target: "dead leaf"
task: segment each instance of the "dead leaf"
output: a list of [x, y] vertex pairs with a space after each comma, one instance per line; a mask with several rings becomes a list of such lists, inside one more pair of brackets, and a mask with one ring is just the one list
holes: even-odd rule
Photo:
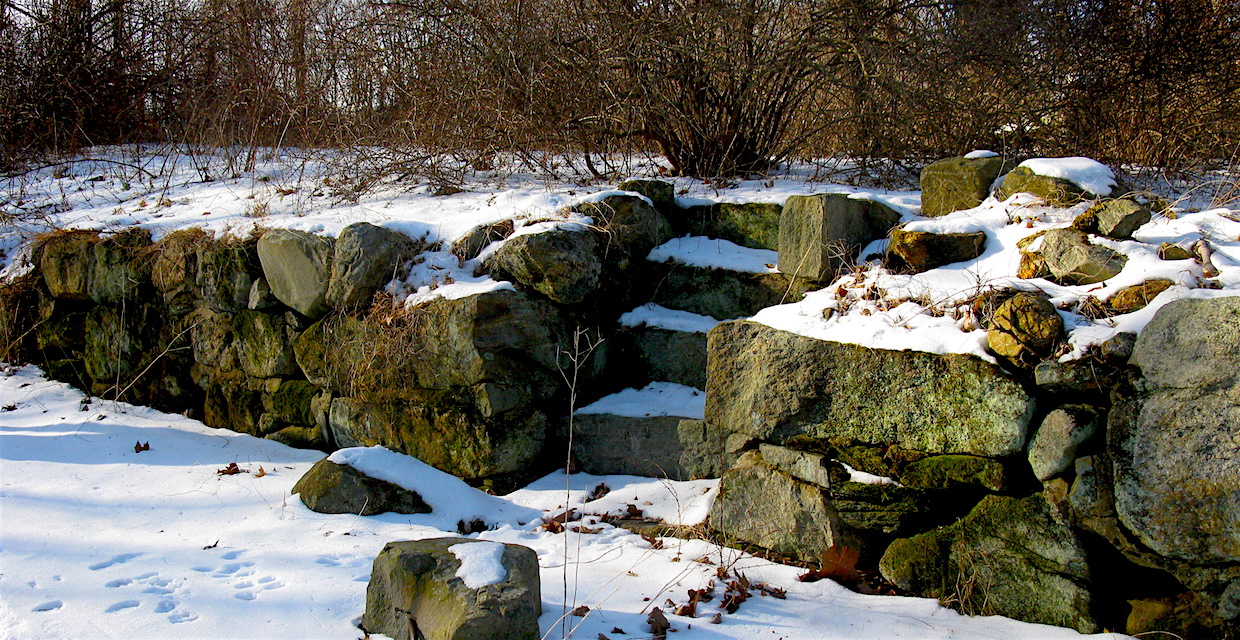
[[258, 472], [254, 474], [254, 478], [259, 478], [263, 477], [267, 475], [267, 473], [264, 468], [260, 465]]
[[150, 451], [150, 445], [149, 441], [144, 444], [140, 442], [135, 442], [134, 449], [135, 453], [139, 453], [143, 451]]
[[604, 634], [600, 632], [597, 636], [597, 640], [611, 640], [609, 637]]
[[571, 615], [578, 617], [586, 617], [591, 610], [589, 606], [582, 605], [572, 610]]
[[680, 616], [695, 618], [696, 616], [697, 603], [694, 601], [689, 601], [691, 602], [679, 606], [674, 610], [674, 614]]
[[543, 529], [551, 533], [556, 534], [563, 533], [565, 529], [564, 525], [555, 520], [550, 520], [542, 525]]
[[717, 613], [708, 621], [712, 624], [722, 624], [722, 618], [721, 614]]
[[612, 627], [614, 628], [610, 631], [613, 633], [624, 635], [627, 633], [621, 628], [617, 627]]
[[249, 471], [239, 468], [236, 462], [232, 462], [226, 467], [222, 469], [217, 469], [217, 475], [234, 475], [242, 473], [246, 473]]
[[220, 540], [218, 540], [213, 543], [209, 545], [203, 547], [204, 550], [214, 549], [214, 548], [218, 547], [219, 541]]
[[860, 579], [856, 566], [859, 560], [860, 554], [859, 550], [844, 545], [833, 545], [824, 551], [819, 568], [798, 576], [798, 580], [804, 582], [812, 582], [826, 578], [850, 582], [854, 582]]
[[664, 545], [662, 541], [649, 534], [641, 534], [642, 539], [650, 544], [652, 549], [656, 550], [663, 549]]
[[643, 511], [633, 504], [626, 504], [627, 517], [638, 518], [643, 517]]
[[647, 620], [654, 638], [665, 639], [667, 633], [671, 625], [660, 608], [656, 607], [651, 610]]

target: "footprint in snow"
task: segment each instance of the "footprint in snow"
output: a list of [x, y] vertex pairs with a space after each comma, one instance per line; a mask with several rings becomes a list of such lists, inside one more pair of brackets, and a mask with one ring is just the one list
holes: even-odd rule
[[111, 605], [105, 609], [105, 613], [113, 613], [132, 608], [138, 607], [141, 603], [137, 600], [124, 600]]
[[96, 571], [108, 568], [118, 564], [122, 564], [141, 556], [143, 553], [127, 553], [117, 555], [109, 560], [91, 565], [89, 566], [89, 570]]
[[38, 605], [33, 608], [31, 612], [45, 612], [59, 609], [63, 606], [63, 602], [59, 600], [53, 600]]

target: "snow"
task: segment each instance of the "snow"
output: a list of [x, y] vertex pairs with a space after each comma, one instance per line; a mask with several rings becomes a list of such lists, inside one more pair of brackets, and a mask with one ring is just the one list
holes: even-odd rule
[[967, 159], [981, 159], [995, 157], [999, 157], [998, 153], [988, 150], [974, 150], [962, 156]]
[[636, 418], [662, 416], [676, 416], [693, 419], [704, 419], [705, 393], [701, 390], [684, 385], [666, 382], [652, 382], [640, 390], [630, 388], [605, 397], [585, 407], [575, 410], [576, 415], [605, 414]]
[[[35, 367], [26, 367], [0, 375], [0, 415], [0, 567], [0, 627], [6, 640], [161, 638], [356, 639], [363, 634], [358, 628], [372, 561], [387, 542], [459, 535], [455, 528], [436, 528], [436, 514], [320, 514], [307, 510], [289, 489], [323, 454], [206, 426], [182, 416], [83, 396], [63, 383], [47, 381]], [[662, 548], [600, 519], [602, 514], [626, 514], [629, 505], [673, 525], [702, 523], [719, 484], [716, 480], [681, 482], [658, 479], [555, 472], [506, 497], [488, 496], [514, 514], [526, 510], [546, 515], [523, 525], [506, 515], [495, 529], [467, 536], [475, 540], [526, 545], [539, 556], [543, 607], [539, 625], [546, 638], [595, 638], [617, 626], [640, 635], [650, 602], [683, 601], [685, 590], [709, 586], [719, 566], [787, 590], [787, 600], [753, 597], [718, 625], [669, 614], [679, 640], [747, 639], [777, 633], [786, 640], [857, 640], [876, 637], [936, 640], [1005, 640], [1013, 637], [1080, 638], [1075, 631], [993, 617], [967, 618], [928, 599], [859, 595], [828, 581], [798, 582], [799, 568], [780, 565], [701, 540], [662, 539]], [[341, 454], [356, 464], [388, 466], [389, 476], [422, 488], [439, 486], [445, 479], [406, 458], [369, 448]], [[570, 506], [587, 516], [555, 534], [538, 525]], [[586, 619], [563, 615], [580, 604], [592, 609]], [[248, 473], [217, 475], [232, 461]], [[135, 454], [134, 441], [150, 442], [150, 450]], [[466, 493], [447, 486], [446, 502]]]
[[1075, 184], [1090, 193], [1102, 196], [1110, 195], [1116, 184], [1115, 176], [1111, 169], [1105, 165], [1089, 158], [1081, 157], [1067, 157], [1065, 158], [1035, 158], [1023, 161], [1019, 166], [1027, 168], [1038, 175], [1066, 180]]
[[502, 582], [507, 576], [507, 572], [501, 561], [506, 547], [501, 543], [480, 541], [453, 545], [448, 548], [461, 563], [455, 575], [460, 578], [469, 589], [476, 589]]
[[713, 317], [680, 310], [673, 310], [654, 303], [647, 303], [621, 315], [619, 319], [619, 325], [626, 327], [639, 327], [644, 326], [674, 331], [698, 333], [706, 333], [720, 322]]
[[699, 236], [686, 236], [679, 238], [675, 238], [653, 249], [647, 257], [649, 261], [660, 263], [673, 262], [689, 266], [712, 269], [721, 269], [751, 273], [776, 273], [777, 252], [769, 250], [747, 248], [723, 239], [715, 239]]

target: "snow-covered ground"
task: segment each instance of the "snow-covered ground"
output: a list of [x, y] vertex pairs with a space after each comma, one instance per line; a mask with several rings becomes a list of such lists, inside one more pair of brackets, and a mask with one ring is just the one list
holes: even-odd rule
[[[504, 498], [486, 496], [412, 459], [382, 450], [353, 450], [337, 456], [356, 467], [376, 463], [394, 479], [422, 489], [437, 512], [423, 515], [326, 515], [309, 511], [289, 489], [322, 454], [206, 426], [181, 416], [85, 397], [65, 384], [46, 380], [34, 366], [0, 373], [0, 638], [24, 640], [138, 638], [356, 639], [363, 635], [356, 625], [362, 614], [371, 563], [386, 542], [456, 535], [455, 522], [478, 515], [496, 528], [469, 537], [525, 545], [536, 551], [542, 571], [543, 629], [546, 638], [650, 637], [644, 622], [650, 607], [687, 602], [687, 590], [709, 586], [719, 567], [786, 591], [786, 599], [754, 594], [735, 614], [722, 614], [720, 624], [708, 624], [720, 598], [705, 604], [698, 618], [668, 615], [679, 640], [770, 639], [805, 640], [893, 638], [984, 640], [1079, 638], [1077, 632], [994, 617], [969, 618], [940, 607], [935, 600], [854, 594], [830, 581], [798, 582], [799, 571], [701, 541], [659, 539], [660, 545], [591, 517], [557, 534], [539, 525], [569, 505], [586, 514], [625, 513], [630, 505], [670, 523], [700, 523], [713, 497], [716, 481], [675, 482], [637, 477], [552, 474]], [[584, 604], [591, 611], [585, 618], [562, 615]], [[611, 491], [586, 503], [601, 483]], [[243, 472], [220, 475], [233, 462]]]

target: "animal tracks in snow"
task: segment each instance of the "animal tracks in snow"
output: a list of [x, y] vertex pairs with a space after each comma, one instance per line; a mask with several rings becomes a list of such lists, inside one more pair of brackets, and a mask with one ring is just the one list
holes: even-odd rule
[[[178, 578], [165, 578], [157, 572], [148, 572], [136, 576], [119, 578], [107, 582], [103, 585], [109, 589], [117, 589], [129, 596], [136, 591], [138, 596], [152, 596], [156, 598], [153, 610], [158, 614], [168, 614], [167, 619], [170, 623], [180, 623], [192, 621], [198, 618], [196, 613], [186, 610], [182, 605], [181, 593], [185, 586], [185, 580]], [[126, 610], [142, 607], [143, 601], [142, 597], [130, 597], [114, 603], [104, 609], [104, 613], [118, 613]]]
[[93, 571], [97, 571], [111, 567], [118, 564], [123, 564], [128, 562], [143, 555], [142, 553], [127, 553], [117, 555], [109, 560], [90, 565], [88, 568]]

